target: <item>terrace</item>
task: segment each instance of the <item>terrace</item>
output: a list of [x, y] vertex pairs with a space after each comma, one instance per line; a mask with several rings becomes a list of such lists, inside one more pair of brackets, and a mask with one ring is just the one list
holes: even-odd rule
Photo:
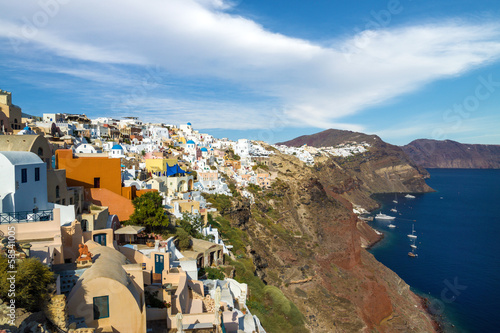
[[49, 210], [40, 210], [35, 212], [31, 211], [26, 211], [7, 213], [0, 213], [0, 224], [23, 223], [29, 222], [52, 221], [53, 219], [53, 209]]

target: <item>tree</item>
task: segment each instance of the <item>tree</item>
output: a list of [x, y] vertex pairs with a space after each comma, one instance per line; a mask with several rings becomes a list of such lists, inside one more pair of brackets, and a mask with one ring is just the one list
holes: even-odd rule
[[146, 227], [147, 232], [160, 231], [168, 226], [169, 220], [163, 208], [162, 202], [163, 200], [158, 192], [147, 192], [141, 196], [134, 199], [133, 204], [135, 209], [134, 213], [130, 217], [130, 223], [140, 225]]
[[[16, 307], [23, 308], [31, 312], [36, 312], [41, 310], [46, 302], [49, 298], [48, 285], [54, 282], [54, 276], [47, 266], [43, 265], [37, 258], [28, 258], [17, 263], [15, 278], [15, 295]], [[10, 283], [7, 279], [10, 275], [9, 271], [13, 271], [11, 268], [7, 269], [7, 259], [1, 255], [0, 260], [0, 296], [4, 301], [8, 300]]]
[[180, 250], [186, 250], [190, 248], [191, 244], [191, 238], [188, 233], [187, 231], [182, 228], [178, 228], [176, 234], [177, 236], [178, 246]]
[[179, 226], [183, 229], [191, 236], [197, 238], [203, 238], [202, 231], [203, 228], [205, 224], [202, 217], [200, 215], [196, 215], [189, 213], [183, 213], [182, 219], [179, 222]]

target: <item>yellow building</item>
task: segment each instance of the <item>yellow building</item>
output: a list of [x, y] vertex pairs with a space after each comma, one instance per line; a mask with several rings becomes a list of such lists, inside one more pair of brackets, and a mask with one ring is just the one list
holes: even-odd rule
[[185, 137], [181, 137], [177, 138], [177, 141], [179, 145], [184, 144], [186, 144], [187, 141]]
[[[8, 119], [10, 124], [10, 128], [13, 130], [18, 130], [22, 129], [22, 113], [21, 108], [17, 106], [12, 104], [12, 97], [11, 92], [0, 90], [0, 111], [4, 113]], [[7, 127], [7, 124], [2, 124], [6, 127]]]
[[174, 158], [170, 159], [166, 159], [165, 158], [161, 159], [145, 159], [146, 163], [146, 168], [148, 172], [157, 173], [157, 172], [161, 172], [162, 173], [167, 171], [167, 165], [171, 167], [172, 167], [178, 163], [178, 160]]

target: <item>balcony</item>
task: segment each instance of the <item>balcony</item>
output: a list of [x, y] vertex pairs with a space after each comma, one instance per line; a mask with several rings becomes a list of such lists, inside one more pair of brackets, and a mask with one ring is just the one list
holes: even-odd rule
[[0, 224], [23, 223], [32, 222], [49, 221], [53, 220], [53, 210], [40, 210], [36, 212], [31, 211], [27, 211], [8, 213], [0, 213]]

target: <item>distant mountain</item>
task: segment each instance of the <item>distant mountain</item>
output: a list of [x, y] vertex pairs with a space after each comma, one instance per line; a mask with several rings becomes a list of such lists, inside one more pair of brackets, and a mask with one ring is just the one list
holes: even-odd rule
[[354, 142], [362, 143], [363, 141], [371, 144], [376, 141], [382, 141], [379, 137], [375, 135], [369, 135], [362, 133], [343, 130], [329, 129], [324, 131], [310, 135], [304, 135], [291, 140], [285, 142], [277, 143], [277, 145], [284, 145], [296, 147], [299, 147], [305, 144], [309, 146], [318, 147], [322, 147], [335, 146], [343, 143], [355, 141]]
[[491, 169], [500, 169], [500, 145], [464, 144], [450, 140], [446, 140], [442, 141], [425, 139], [419, 139], [413, 141], [407, 145], [401, 147], [412, 160], [418, 165], [425, 168], [468, 168]]

